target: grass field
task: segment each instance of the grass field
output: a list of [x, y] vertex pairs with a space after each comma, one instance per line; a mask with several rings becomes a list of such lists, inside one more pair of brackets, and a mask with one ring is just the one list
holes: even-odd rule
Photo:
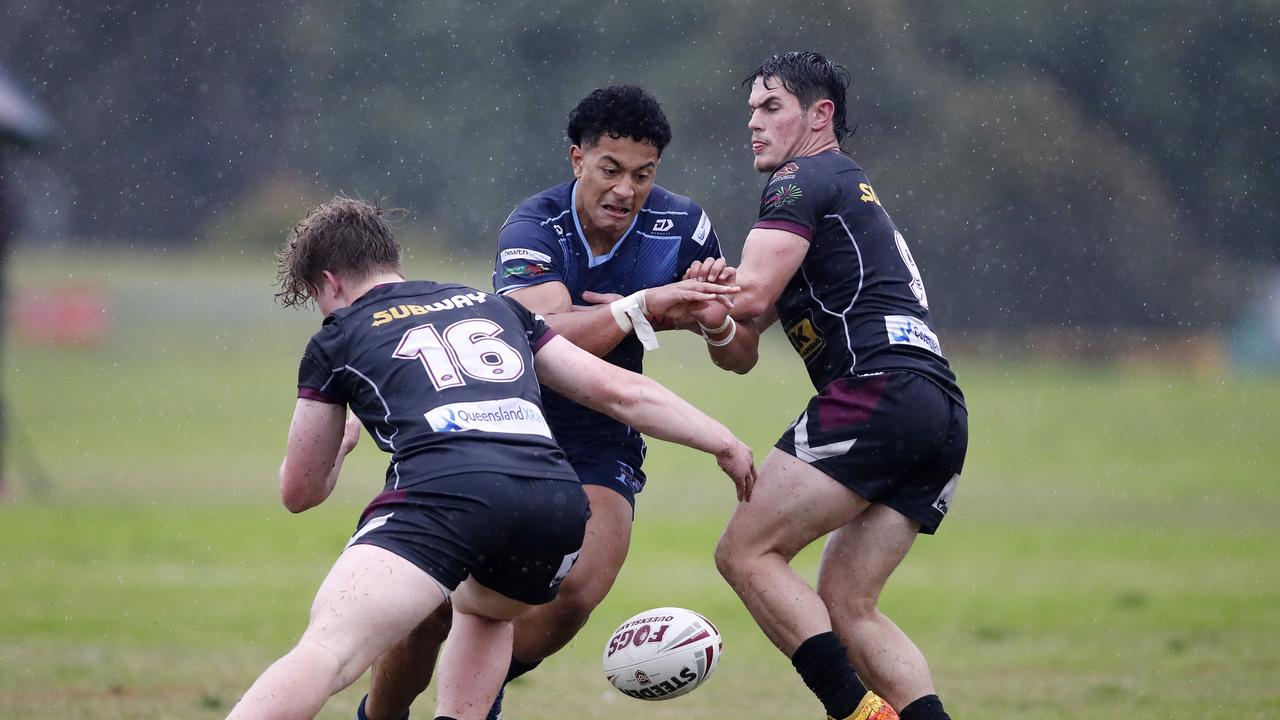
[[[294, 398], [296, 359], [319, 317], [271, 307], [270, 269], [227, 258], [65, 255], [20, 256], [12, 276], [19, 293], [90, 282], [106, 290], [113, 328], [104, 344], [74, 348], [8, 343], [2, 368], [13, 437], [6, 463], [15, 497], [0, 508], [0, 718], [217, 718], [302, 629], [311, 597], [367, 499], [380, 486], [384, 458], [368, 443], [357, 450], [333, 499], [297, 517], [279, 507], [274, 479]], [[1166, 368], [1126, 369], [954, 359], [969, 400], [972, 439], [968, 464], [951, 516], [937, 537], [921, 539], [884, 594], [881, 606], [922, 645], [953, 718], [1280, 718], [1280, 442], [1280, 377], [1191, 376]], [[732, 488], [707, 457], [653, 442], [631, 557], [615, 589], [574, 643], [508, 692], [507, 717], [524, 719], [818, 718], [822, 713], [783, 658], [764, 639], [714, 570], [710, 554], [732, 504]], [[716, 675], [694, 694], [665, 704], [629, 700], [607, 686], [599, 672], [602, 645], [615, 624], [640, 609], [669, 604], [694, 607], [716, 621], [725, 636], [725, 656]], [[762, 456], [810, 390], [790, 349], [773, 341], [755, 372], [743, 379], [711, 370], [696, 338], [664, 338], [664, 347], [649, 357], [650, 373], [729, 424]], [[366, 680], [331, 701], [322, 718], [349, 718]], [[468, 264], [433, 270], [423, 270], [484, 285], [483, 270]], [[431, 718], [434, 699], [427, 693], [414, 715]], [[797, 563], [812, 578], [816, 547]]]

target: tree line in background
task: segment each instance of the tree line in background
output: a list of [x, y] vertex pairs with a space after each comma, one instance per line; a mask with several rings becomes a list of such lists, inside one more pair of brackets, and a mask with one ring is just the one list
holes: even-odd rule
[[755, 0], [630, 3], [569, 2], [534, 4], [393, 1], [350, 3], [61, 2], [55, 5], [10, 0], [0, 32], [0, 64], [51, 110], [61, 125], [53, 141], [17, 166], [30, 204], [65, 218], [59, 232], [111, 242], [181, 246], [205, 242], [271, 248], [310, 203], [340, 191], [411, 208], [409, 235], [444, 252], [479, 258], [490, 255], [500, 223], [519, 200], [568, 176], [566, 114], [592, 88], [619, 81], [645, 85], [662, 100], [676, 135], [662, 162], [658, 183], [696, 199], [711, 213], [732, 260], [755, 216], [762, 180], [751, 168], [743, 77], [769, 53], [791, 49], [816, 49], [850, 69], [850, 116], [858, 131], [843, 146], [863, 164], [916, 255], [945, 325], [995, 329], [1040, 324], [1201, 327], [1229, 321], [1260, 268], [1280, 264], [1280, 165], [1276, 161], [1280, 89], [1280, 5], [1269, 0], [1078, 2], [1044, 0], [778, 4]]

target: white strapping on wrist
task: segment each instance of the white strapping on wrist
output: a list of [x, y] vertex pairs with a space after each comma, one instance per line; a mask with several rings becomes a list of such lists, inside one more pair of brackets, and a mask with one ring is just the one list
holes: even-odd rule
[[725, 319], [719, 327], [715, 328], [710, 328], [698, 322], [698, 325], [703, 335], [712, 334], [719, 334], [726, 331], [733, 320], [732, 316], [727, 314]]
[[610, 309], [618, 326], [625, 332], [634, 332], [646, 351], [659, 348], [656, 333], [646, 316], [645, 289], [609, 304]]
[[737, 323], [733, 321], [733, 317], [729, 316], [726, 323], [730, 328], [727, 336], [719, 340], [714, 340], [708, 336], [708, 332], [723, 332], [724, 326], [719, 330], [715, 331], [708, 331], [704, 329], [703, 336], [708, 345], [715, 347], [722, 347], [731, 343], [736, 335]]

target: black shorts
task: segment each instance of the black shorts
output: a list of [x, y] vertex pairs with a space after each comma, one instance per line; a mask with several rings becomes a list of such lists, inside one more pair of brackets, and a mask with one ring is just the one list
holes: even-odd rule
[[934, 534], [946, 514], [959, 481], [967, 449], [968, 433], [966, 408], [926, 377], [906, 370], [842, 378], [831, 383], [809, 402], [808, 407], [776, 444], [777, 448], [815, 467], [870, 502], [886, 505], [921, 524], [921, 533]]
[[583, 485], [596, 485], [609, 488], [623, 496], [634, 509], [636, 496], [644, 487], [647, 478], [641, 468], [645, 455], [645, 446], [642, 440], [628, 438], [615, 441], [594, 441], [578, 445], [571, 443], [562, 445], [567, 459]]
[[523, 478], [494, 473], [467, 473], [452, 475], [381, 493], [367, 507], [349, 544], [368, 544], [382, 547], [414, 563], [451, 592], [470, 575], [481, 584], [508, 597], [532, 605], [551, 601], [580, 551], [590, 510], [580, 484], [572, 480]]

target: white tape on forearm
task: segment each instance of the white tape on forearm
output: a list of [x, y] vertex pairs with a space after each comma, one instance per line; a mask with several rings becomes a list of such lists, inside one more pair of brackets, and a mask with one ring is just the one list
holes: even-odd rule
[[624, 333], [630, 334], [633, 329], [633, 324], [626, 311], [628, 307], [634, 307], [635, 303], [634, 296], [629, 296], [613, 302], [609, 306], [616, 323]]
[[656, 332], [648, 320], [646, 314], [645, 291], [642, 290], [610, 304], [610, 309], [618, 325], [626, 332], [634, 332], [636, 336], [641, 342], [645, 350], [653, 350], [659, 347]]

